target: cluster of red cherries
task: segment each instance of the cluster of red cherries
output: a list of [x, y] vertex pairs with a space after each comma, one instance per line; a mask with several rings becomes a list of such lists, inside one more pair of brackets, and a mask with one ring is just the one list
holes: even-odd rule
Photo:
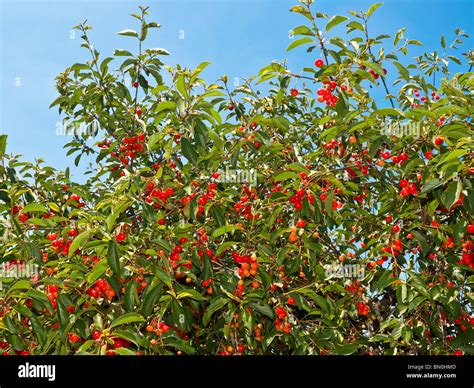
[[170, 187], [163, 190], [156, 188], [154, 182], [149, 182], [145, 190], [145, 201], [148, 203], [152, 203], [154, 208], [157, 209], [161, 207], [166, 205], [168, 198], [174, 194], [174, 189]]
[[110, 301], [116, 296], [115, 292], [108, 282], [104, 279], [99, 279], [94, 283], [93, 287], [89, 287], [86, 291], [89, 296], [96, 299], [101, 297]]
[[287, 314], [284, 308], [280, 306], [278, 306], [275, 311], [276, 314], [278, 318], [275, 319], [275, 325], [278, 331], [282, 331], [287, 334], [291, 332], [291, 326], [288, 321], [282, 322], [287, 316]]

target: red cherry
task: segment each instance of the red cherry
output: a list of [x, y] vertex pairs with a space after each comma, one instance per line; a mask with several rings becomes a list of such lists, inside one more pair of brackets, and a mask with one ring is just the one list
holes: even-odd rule
[[305, 221], [301, 219], [297, 221], [296, 226], [300, 228], [303, 228], [305, 225]]
[[417, 194], [417, 190], [416, 186], [412, 183], [410, 183], [407, 188], [408, 189], [410, 194], [415, 195]]
[[73, 237], [77, 236], [78, 232], [76, 231], [78, 230], [72, 229], [68, 231], [68, 235], [71, 237]]
[[276, 313], [277, 315], [280, 319], [284, 319], [287, 315], [285, 310], [280, 306], [279, 305], [276, 309]]
[[436, 137], [434, 141], [435, 145], [440, 146], [444, 143], [444, 142], [443, 138], [439, 137]]
[[290, 92], [293, 97], [296, 97], [298, 95], [299, 91], [296, 89], [291, 89], [291, 90]]
[[296, 196], [301, 197], [303, 197], [306, 193], [304, 189], [298, 189], [296, 192]]
[[392, 230], [394, 233], [398, 233], [400, 230], [400, 229], [399, 225], [395, 224], [392, 228]]
[[474, 234], [474, 224], [470, 224], [466, 227], [468, 228], [466, 229], [468, 234]]
[[142, 113], [142, 109], [141, 108], [137, 108], [136, 111], [136, 113], [139, 117]]
[[295, 299], [291, 297], [289, 299], [288, 297], [287, 304], [290, 305], [294, 305], [295, 303]]
[[100, 338], [101, 334], [98, 330], [95, 330], [92, 335], [92, 337], [94, 340], [98, 340]]
[[408, 185], [408, 181], [404, 179], [401, 179], [399, 183], [399, 186], [402, 188], [406, 188]]
[[323, 67], [324, 65], [324, 61], [321, 59], [317, 59], [315, 62], [315, 66], [319, 68]]
[[116, 240], [117, 242], [121, 242], [125, 240], [126, 238], [126, 234], [122, 232], [121, 232], [116, 235]]
[[307, 178], [307, 174], [305, 172], [301, 172], [297, 175], [299, 175], [301, 179], [305, 179]]
[[139, 87], [139, 83], [138, 82], [134, 82], [133, 85], [136, 89], [137, 88]]
[[387, 151], [381, 153], [381, 157], [384, 159], [386, 159], [390, 158], [390, 153]]
[[409, 158], [408, 154], [404, 152], [403, 151], [400, 155], [399, 154], [400, 158], [403, 162], [406, 162]]
[[100, 289], [98, 290], [104, 291], [108, 288], [108, 284], [104, 279], [100, 279], [94, 284]]

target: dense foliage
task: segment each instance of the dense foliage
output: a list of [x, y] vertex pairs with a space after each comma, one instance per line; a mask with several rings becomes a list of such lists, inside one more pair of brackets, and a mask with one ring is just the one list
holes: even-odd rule
[[[472, 314], [474, 254], [472, 244], [474, 195], [472, 181], [473, 52], [453, 56], [466, 34], [458, 30], [451, 46], [441, 39], [442, 49], [416, 58], [410, 65], [409, 49], [420, 41], [406, 39], [402, 28], [393, 35], [370, 36], [368, 24], [379, 3], [364, 11], [331, 17], [313, 9], [312, 0], [304, 0], [290, 11], [301, 15], [305, 24], [294, 28], [289, 50], [306, 48], [315, 65], [296, 73], [288, 70], [286, 63], [272, 63], [238, 87], [232, 88], [225, 75], [214, 84], [206, 84], [201, 75], [207, 61], [192, 69], [164, 66], [165, 49], [145, 47], [147, 34], [160, 25], [146, 21], [147, 7], [132, 15], [139, 22], [139, 31], [125, 30], [118, 33], [137, 41], [137, 54], [121, 49], [103, 60], [89, 40], [87, 23], [76, 26], [91, 60], [74, 64], [56, 78], [59, 97], [53, 102], [64, 118], [64, 126], [77, 132], [65, 146], [77, 165], [84, 154], [96, 161], [87, 168], [85, 183], [72, 182], [68, 169], [62, 172], [6, 154], [6, 135], [0, 140], [0, 229], [3, 243], [0, 248], [3, 270], [38, 265], [39, 273], [32, 277], [4, 277], [0, 296], [0, 347], [8, 354], [473, 354]], [[333, 28], [342, 30], [343, 37], [334, 36]]]

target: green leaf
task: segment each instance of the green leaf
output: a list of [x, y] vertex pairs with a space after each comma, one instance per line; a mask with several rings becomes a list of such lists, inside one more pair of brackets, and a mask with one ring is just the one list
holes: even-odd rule
[[[31, 289], [31, 285], [30, 281], [25, 279], [22, 279], [17, 281], [9, 288], [8, 293], [10, 293], [15, 290], [24, 289]], [[1, 277], [0, 280], [1, 282]]]
[[445, 208], [449, 210], [456, 201], [459, 200], [460, 195], [462, 190], [462, 183], [460, 180], [457, 182], [451, 182], [448, 186], [448, 187], [444, 192], [441, 198], [443, 204], [444, 204]]
[[138, 37], [138, 33], [135, 31], [130, 29], [126, 29], [116, 33], [123, 36], [130, 36], [139, 38]]
[[326, 212], [329, 217], [332, 217], [333, 213], [333, 207], [334, 191], [330, 190], [332, 191], [327, 192], [327, 196], [324, 202], [324, 207], [325, 205]]
[[102, 277], [105, 272], [106, 272], [107, 268], [105, 261], [101, 261], [94, 266], [94, 270], [87, 276], [87, 281], [89, 285], [95, 283], [98, 279]]
[[89, 70], [90, 70], [90, 66], [86, 64], [78, 63], [76, 63], [70, 67], [71, 71]]
[[396, 281], [397, 279], [391, 277], [392, 273], [392, 272], [388, 270], [384, 270], [382, 273], [382, 274], [378, 280], [376, 286], [377, 290], [381, 291], [382, 290], [392, 283]]
[[220, 227], [225, 225], [226, 221], [224, 213], [222, 209], [216, 204], [214, 204], [211, 208], [211, 212], [213, 217], [217, 222], [219, 226]]
[[221, 227], [220, 227], [215, 230], [212, 236], [215, 238], [219, 237], [224, 234], [227, 233], [232, 232], [236, 230], [240, 230], [240, 227], [235, 225], [226, 225]]
[[290, 179], [299, 179], [299, 175], [296, 173], [292, 171], [287, 171], [276, 174], [273, 178], [273, 179], [275, 182], [284, 181]]
[[30, 323], [31, 321], [33, 331], [37, 338], [40, 345], [42, 346], [46, 341], [47, 335], [46, 336], [46, 331], [44, 325], [40, 323], [40, 322], [36, 316], [31, 316], [30, 319]]
[[335, 15], [329, 20], [326, 26], [326, 32], [328, 31], [337, 25], [349, 19], [348, 17], [343, 16], [339, 15]]
[[181, 147], [182, 153], [186, 158], [188, 160], [193, 164], [195, 165], [197, 164], [198, 156], [197, 152], [195, 150], [195, 146], [194, 148], [187, 138], [182, 138], [181, 141]]
[[116, 205], [113, 208], [110, 215], [107, 218], [107, 230], [111, 232], [117, 219], [125, 210], [127, 210], [132, 203], [132, 199], [126, 198], [120, 202]]
[[418, 242], [419, 242], [422, 249], [422, 254], [424, 255], [429, 250], [430, 246], [426, 237], [422, 232], [416, 231], [412, 231], [412, 233], [415, 237]]
[[205, 62], [201, 62], [197, 67], [196, 70], [198, 74], [201, 72], [213, 62], [203, 61]]
[[7, 135], [0, 135], [0, 157], [1, 159], [4, 155], [6, 151]]
[[443, 182], [437, 179], [433, 179], [425, 183], [421, 191], [422, 193], [426, 193], [441, 185], [442, 183]]
[[[174, 101], [164, 101], [160, 103], [159, 103], [154, 111], [156, 113], [157, 113], [168, 110], [174, 110], [176, 107], [176, 102]], [[162, 137], [164, 136], [160, 133], [157, 132], [153, 134], [156, 135], [160, 137]]]
[[113, 55], [116, 56], [132, 56], [134, 55], [130, 52], [126, 50], [122, 49], [116, 49]]
[[330, 307], [328, 302], [323, 296], [316, 294], [312, 295], [309, 297], [314, 300], [321, 308], [326, 314], [329, 314], [330, 312]]
[[339, 355], [350, 355], [356, 352], [360, 346], [360, 344], [355, 343], [353, 344], [347, 344], [339, 346], [334, 350], [334, 354]]
[[356, 21], [352, 21], [347, 24], [347, 27], [352, 30], [355, 29], [359, 29], [357, 30], [363, 31], [365, 30], [364, 26], [360, 23]]
[[148, 317], [153, 311], [154, 306], [157, 299], [160, 294], [161, 290], [162, 291], [160, 286], [156, 286], [151, 289], [147, 291], [145, 298], [143, 302], [142, 311], [142, 313], [144, 317]]
[[188, 98], [190, 97], [186, 88], [185, 79], [183, 74], [179, 74], [176, 81], [176, 87], [179, 92], [183, 97]]
[[3, 323], [10, 333], [15, 334], [17, 333], [17, 328], [9, 315], [4, 315], [3, 318]]
[[[363, 64], [371, 69], [379, 75], [383, 77], [384, 75], [385, 77], [385, 73], [381, 65], [378, 63], [367, 61], [362, 61]], [[401, 114], [399, 110], [398, 112], [399, 116]]]
[[110, 328], [112, 328], [125, 324], [140, 322], [145, 322], [145, 319], [140, 315], [136, 313], [127, 313], [112, 321]]
[[183, 352], [189, 355], [193, 355], [196, 351], [195, 349], [184, 341], [179, 341], [175, 339], [170, 337], [165, 340], [164, 343], [165, 346], [170, 346]]
[[191, 289], [189, 289], [179, 293], [176, 298], [179, 299], [186, 298], [190, 298], [199, 301], [206, 300], [206, 298], [196, 291]]
[[158, 267], [156, 268], [155, 269], [155, 274], [158, 279], [170, 288], [172, 288], [171, 278], [169, 276], [164, 270]]
[[316, 302], [319, 306], [324, 312], [325, 314], [329, 314], [331, 310], [330, 307], [329, 303], [326, 298], [316, 293], [315, 291], [308, 288], [302, 288], [300, 289], [294, 290], [294, 292], [308, 296], [311, 299]]
[[406, 283], [401, 283], [397, 288], [396, 293], [396, 297], [398, 304], [402, 304], [406, 303], [407, 295], [407, 288]]
[[290, 10], [290, 12], [299, 13], [304, 16], [310, 20], [312, 20], [312, 16], [308, 10], [304, 7], [300, 5], [294, 5]]
[[104, 74], [107, 72], [108, 66], [109, 63], [115, 59], [112, 57], [108, 57], [103, 60], [100, 66], [100, 72]]
[[404, 35], [406, 30], [406, 28], [402, 28], [397, 31], [397, 32], [394, 39], [394, 46], [397, 46], [400, 41]]
[[107, 261], [111, 269], [118, 275], [121, 273], [120, 263], [119, 256], [118, 248], [117, 244], [114, 240], [110, 240], [108, 246]]
[[68, 258], [69, 257], [71, 257], [77, 249], [81, 247], [83, 245], [84, 241], [88, 239], [95, 231], [93, 230], [86, 230], [75, 237], [72, 243], [69, 248]]
[[136, 352], [133, 351], [127, 348], [123, 347], [119, 348], [114, 349], [114, 353], [125, 356], [136, 356]]
[[95, 340], [87, 340], [78, 348], [77, 353], [86, 352], [95, 342]]
[[140, 347], [144, 347], [148, 346], [148, 342], [141, 334], [137, 332], [133, 332], [129, 330], [115, 330], [114, 333], [116, 336], [127, 340], [131, 342]]
[[373, 115], [376, 116], [380, 116], [384, 117], [388, 116], [399, 117], [403, 117], [403, 113], [400, 111], [396, 109], [390, 108], [381, 108], [383, 109], [376, 110]]
[[45, 206], [41, 204], [31, 203], [27, 205], [22, 209], [21, 213], [34, 212], [48, 213], [49, 211]]
[[166, 49], [162, 48], [151, 48], [146, 50], [152, 54], [159, 55], [170, 55], [170, 54]]
[[264, 315], [269, 318], [272, 319], [274, 318], [274, 314], [272, 308], [268, 305], [263, 305], [256, 303], [250, 303], [250, 305], [253, 309], [257, 310], [260, 314]]
[[292, 41], [288, 46], [286, 50], [287, 51], [289, 51], [304, 44], [313, 43], [313, 39], [306, 37], [298, 39]]
[[230, 301], [229, 299], [220, 297], [212, 301], [208, 308], [206, 309], [204, 314], [203, 317], [203, 324], [206, 326], [214, 313], [223, 307]]
[[315, 35], [313, 31], [308, 27], [304, 25], [300, 25], [292, 29], [293, 35], [306, 35], [313, 36]]
[[370, 17], [376, 9], [383, 5], [383, 3], [376, 3], [372, 5], [371, 5], [367, 12], [367, 16]]

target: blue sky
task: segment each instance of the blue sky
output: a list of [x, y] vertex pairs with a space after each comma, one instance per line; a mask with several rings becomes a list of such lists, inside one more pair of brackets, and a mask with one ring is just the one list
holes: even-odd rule
[[[151, 5], [149, 19], [161, 24], [162, 28], [152, 32], [148, 40], [149, 47], [164, 47], [172, 54], [164, 60], [171, 65], [178, 63], [187, 67], [195, 66], [204, 61], [214, 62], [203, 75], [208, 82], [212, 82], [222, 75], [227, 73], [230, 79], [248, 77], [273, 60], [288, 58], [291, 70], [298, 71], [305, 66], [311, 66], [318, 54], [309, 55], [301, 48], [286, 54], [286, 48], [290, 41], [287, 33], [291, 28], [304, 23], [305, 19], [288, 11], [298, 0], [170, 0], [162, 1], [102, 0], [46, 1], [0, 0], [0, 134], [8, 134], [8, 152], [23, 154], [25, 159], [31, 161], [37, 157], [43, 157], [47, 164], [61, 169], [73, 164], [71, 159], [66, 159], [63, 146], [69, 139], [55, 134], [60, 118], [56, 109], [47, 109], [56, 95], [53, 78], [70, 64], [87, 60], [86, 50], [80, 48], [80, 37], [71, 35], [71, 27], [87, 18], [94, 29], [91, 33], [91, 40], [103, 57], [111, 55], [115, 48], [133, 49], [131, 38], [118, 36], [116, 32], [126, 28], [138, 28], [130, 13], [137, 12], [137, 5]], [[411, 51], [412, 55], [439, 48], [440, 34], [446, 35], [448, 44], [452, 40], [454, 29], [459, 26], [469, 34], [473, 34], [474, 0], [386, 0], [373, 16], [369, 27], [371, 34], [393, 33], [401, 27], [407, 27], [407, 37], [423, 41], [424, 47]], [[348, 10], [366, 9], [375, 1], [355, 0], [316, 0], [316, 8], [331, 15], [338, 14], [347, 15]], [[465, 48], [473, 47], [471, 37]], [[78, 176], [83, 169], [72, 169]]]

